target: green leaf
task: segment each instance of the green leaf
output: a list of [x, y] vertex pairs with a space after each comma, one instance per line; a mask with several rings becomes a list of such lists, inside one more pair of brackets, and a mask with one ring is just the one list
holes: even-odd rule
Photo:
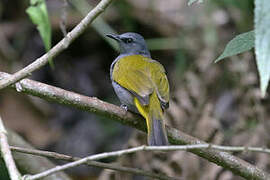
[[257, 67], [259, 72], [260, 81], [260, 85], [262, 96], [263, 97], [265, 96], [270, 76], [270, 12], [270, 5], [269, 0], [255, 0], [255, 50]]
[[190, 6], [194, 3], [196, 2], [201, 3], [204, 1], [202, 0], [189, 0], [188, 2], [188, 6]]
[[[30, 5], [27, 9], [26, 11], [30, 18], [32, 22], [32, 23], [36, 25], [43, 42], [45, 47], [45, 50], [48, 52], [50, 50], [51, 46], [51, 27], [49, 18], [46, 5], [45, 0], [30, 0]], [[49, 62], [50, 65], [53, 69], [54, 65], [52, 59], [50, 59]]]
[[239, 54], [240, 53], [247, 51], [253, 48], [254, 46], [255, 40], [254, 35], [254, 31], [248, 31], [250, 32], [243, 33], [239, 35], [238, 35], [227, 44], [224, 51], [215, 61], [216, 62], [217, 62], [227, 57], [228, 57]]

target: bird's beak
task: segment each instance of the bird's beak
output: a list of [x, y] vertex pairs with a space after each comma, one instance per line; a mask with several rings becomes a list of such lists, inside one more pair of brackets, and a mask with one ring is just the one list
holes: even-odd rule
[[119, 36], [120, 35], [112, 34], [106, 34], [106, 36], [113, 39], [117, 41], [120, 41], [121, 40]]

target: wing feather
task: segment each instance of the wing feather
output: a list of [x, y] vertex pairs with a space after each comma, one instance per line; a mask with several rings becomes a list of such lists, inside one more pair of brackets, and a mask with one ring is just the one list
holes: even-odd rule
[[169, 85], [167, 77], [164, 69], [162, 65], [156, 61], [149, 58], [144, 57], [141, 55], [132, 55], [130, 56], [126, 56], [118, 60], [115, 65], [112, 74], [112, 78], [113, 80], [136, 96], [143, 105], [147, 105], [149, 102], [149, 96], [155, 91], [156, 91], [161, 102], [162, 107], [165, 108], [168, 106], [169, 100]]

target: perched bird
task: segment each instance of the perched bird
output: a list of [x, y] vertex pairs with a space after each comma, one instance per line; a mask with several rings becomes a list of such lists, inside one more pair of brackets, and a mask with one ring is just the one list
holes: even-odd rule
[[136, 113], [139, 113], [146, 119], [148, 135], [148, 144], [153, 146], [168, 145], [168, 141], [164, 121], [164, 110], [169, 107], [169, 84], [164, 67], [158, 62], [152, 59], [143, 37], [136, 33], [129, 32], [119, 35], [111, 34], [107, 34], [108, 37], [117, 41], [120, 49], [120, 55], [112, 62], [110, 69], [110, 75], [113, 87], [123, 107]]

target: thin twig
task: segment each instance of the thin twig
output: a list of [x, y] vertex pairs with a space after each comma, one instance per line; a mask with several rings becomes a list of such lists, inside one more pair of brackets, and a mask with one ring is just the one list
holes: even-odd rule
[[84, 19], [82, 19], [80, 23], [70, 32], [59, 42], [48, 52], [39, 58], [37, 59], [32, 63], [14, 74], [8, 78], [1, 80], [0, 81], [0, 90], [28, 76], [34, 71], [47, 64], [49, 59], [52, 59], [61, 52], [68, 47], [71, 43], [73, 41], [81, 34], [85, 31], [90, 23], [99, 15], [104, 11], [113, 0], [102, 0], [98, 5], [87, 14]]
[[33, 180], [45, 177], [49, 175], [57, 172], [62, 171], [69, 168], [75, 167], [79, 165], [84, 164], [89, 161], [102, 159], [105, 158], [109, 157], [120, 156], [126, 154], [137, 152], [137, 151], [141, 151], [145, 149], [145, 146], [139, 146], [141, 147], [137, 147], [129, 149], [117, 151], [105, 153], [98, 154], [90, 156], [80, 159], [80, 160], [69, 163], [66, 164], [61, 166], [57, 166], [54, 168], [50, 169], [38, 174], [30, 176], [27, 177], [26, 180]]
[[[108, 169], [129, 173], [146, 176], [149, 177], [164, 180], [175, 180], [178, 178], [171, 177], [161, 174], [157, 174], [147, 171], [141, 170], [141, 169], [125, 167], [118, 165], [105, 163], [94, 161], [90, 161], [86, 163], [86, 165], [91, 166], [93, 166]], [[82, 159], [78, 157], [74, 157], [58, 153], [54, 152], [37, 150], [33, 149], [10, 146], [10, 149], [15, 152], [17, 152], [35, 155], [40, 156], [57, 159], [57, 160], [72, 161], [76, 161]]]
[[141, 146], [133, 148], [122, 150], [112, 152], [102, 153], [94, 155], [89, 156], [67, 164], [53, 168], [38, 174], [31, 176], [28, 177], [27, 180], [32, 180], [41, 178], [57, 172], [62, 171], [69, 168], [75, 167], [79, 165], [85, 164], [90, 161], [97, 160], [114, 157], [118, 157], [123, 155], [137, 152], [142, 151], [164, 151], [162, 152], [169, 151], [184, 151], [198, 149], [212, 149], [224, 151], [252, 151], [259, 152], [270, 153], [270, 150], [258, 147], [237, 147], [223, 146], [208, 144], [198, 144], [194, 145], [190, 145], [170, 146]]
[[6, 131], [3, 123], [1, 117], [0, 118], [0, 143], [1, 153], [6, 165], [11, 180], [20, 180], [21, 178], [21, 176], [16, 166], [11, 153], [8, 142], [6, 134], [7, 134], [7, 131]]
[[[49, 101], [77, 108], [81, 110], [98, 114], [105, 116], [111, 119], [121, 123], [135, 128], [146, 132], [146, 126], [145, 122], [141, 117], [130, 112], [127, 112], [121, 108], [117, 106], [107, 103], [96, 98], [84, 96], [79, 94], [67, 91], [53, 86], [47, 85], [43, 83], [38, 82], [31, 80], [25, 79], [20, 82], [22, 88], [22, 92], [28, 94], [36, 96]], [[189, 151], [214, 163], [228, 169], [234, 173], [248, 179], [270, 179], [270, 175], [268, 173], [249, 163], [228, 153], [206, 148], [207, 149], [194, 149]], [[167, 126], [166, 128], [168, 135], [169, 140], [171, 144], [175, 144], [179, 145], [188, 144], [192, 145], [197, 144], [205, 144], [205, 142], [198, 139], [173, 128]], [[10, 76], [9, 74], [0, 72], [0, 79]]]
[[[233, 146], [224, 146], [209, 144], [198, 144], [194, 145], [190, 145], [170, 146], [158, 146], [160, 147], [152, 146], [153, 147], [149, 146], [146, 147], [142, 146], [138, 151], [144, 150], [147, 151], [174, 151], [179, 150], [184, 151], [194, 149], [213, 149], [222, 151], [235, 152], [254, 152], [265, 153], [270, 154], [270, 149], [259, 147], [255, 147]], [[165, 176], [167, 175], [154, 174], [150, 172], [134, 168], [130, 168], [117, 165], [110, 164], [93, 161], [87, 161], [85, 165], [99, 167], [109, 169], [130, 173], [146, 176], [159, 179], [169, 180], [176, 179], [176, 178]], [[10, 146], [10, 148], [12, 151], [24, 153], [41, 156], [52, 158], [59, 160], [72, 161], [77, 161], [83, 158], [74, 157], [54, 152], [31, 149], [18, 147]], [[106, 156], [108, 157], [103, 157], [106, 158], [111, 157], [111, 155]]]
[[[261, 147], [255, 147], [235, 146], [225, 146], [210, 144], [198, 144], [194, 145], [180, 145], [160, 146], [146, 146], [145, 151], [173, 151], [182, 150], [201, 149], [212, 149], [227, 152], [253, 152], [270, 154], [270, 149]], [[80, 158], [71, 156], [49, 151], [38, 150], [25, 148], [13, 146], [9, 146], [12, 151], [18, 152], [35, 155], [49, 157], [49, 158], [53, 158], [59, 160], [74, 161], [82, 159]]]
[[67, 30], [66, 28], [67, 20], [67, 12], [68, 4], [67, 0], [62, 0], [61, 14], [61, 18], [59, 23], [61, 31], [62, 31], [64, 38], [67, 34]]
[[[96, 19], [91, 25], [96, 32], [107, 42], [110, 44], [113, 49], [117, 50], [118, 48], [118, 47], [117, 43], [109, 38], [107, 38], [106, 34], [111, 33], [116, 34], [117, 32], [101, 17], [100, 17]], [[70, 2], [78, 12], [83, 16], [85, 16], [88, 12], [89, 10], [93, 8], [89, 3], [87, 0], [69, 0], [69, 4]]]

